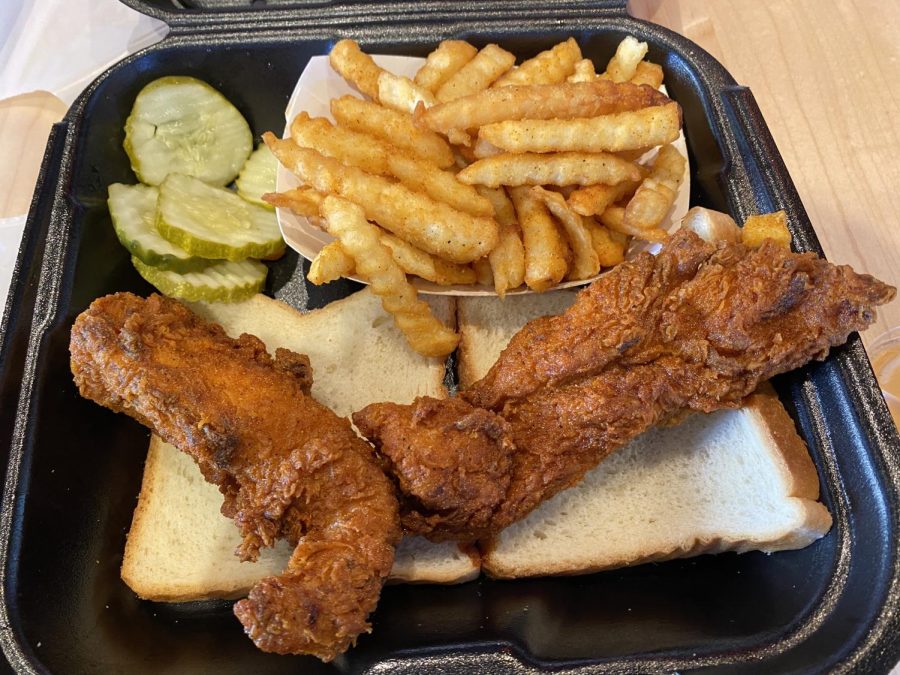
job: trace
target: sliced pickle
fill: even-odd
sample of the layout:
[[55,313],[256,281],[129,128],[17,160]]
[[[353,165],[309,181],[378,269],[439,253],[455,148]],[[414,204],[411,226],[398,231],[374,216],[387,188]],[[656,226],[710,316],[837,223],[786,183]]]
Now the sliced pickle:
[[233,182],[254,147],[252,133],[244,117],[222,94],[203,81],[187,76],[166,76],[158,79],[145,86],[138,95],[126,123],[124,147],[130,159],[132,167],[141,182],[159,186],[171,172],[193,176],[212,185],[223,186]]
[[249,259],[236,262],[221,261],[215,262],[204,269],[196,272],[179,273],[160,269],[146,264],[136,257],[132,257],[132,263],[142,277],[165,295],[192,301],[219,302],[237,302],[245,300],[260,292],[264,285],[268,268],[258,261]]
[[229,190],[213,187],[195,178],[179,174],[171,174],[160,187],[156,223],[159,233],[169,241],[194,256],[235,261],[247,258],[275,259],[284,252],[284,245],[274,212],[249,203]]
[[248,159],[235,182],[238,194],[248,201],[271,210],[275,210],[273,206],[262,200],[262,196],[267,193],[275,192],[277,164],[277,160],[265,144],[260,144]]
[[161,270],[169,270],[181,273],[200,270],[211,264],[211,260],[191,256],[188,252],[174,245],[160,235],[155,224],[157,206],[158,188],[139,184],[135,185],[113,184],[108,187],[108,205],[114,229],[119,240],[128,251],[147,265],[151,265]]

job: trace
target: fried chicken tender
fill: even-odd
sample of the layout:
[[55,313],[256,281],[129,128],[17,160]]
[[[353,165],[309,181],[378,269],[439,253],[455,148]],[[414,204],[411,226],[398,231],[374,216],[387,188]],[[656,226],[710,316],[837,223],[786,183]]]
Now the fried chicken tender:
[[400,533],[398,506],[393,487],[380,469],[369,446],[356,435],[348,422],[308,396],[312,375],[307,357],[279,349],[273,359],[256,336],[228,337],[220,326],[202,320],[177,301],[155,295],[145,300],[131,294],[121,293],[98,299],[77,318],[70,337],[71,369],[82,396],[139,420],[171,444],[195,458],[205,478],[219,487],[224,497],[223,514],[234,519],[244,539],[237,552],[243,560],[256,560],[260,549],[284,537],[296,547],[283,575],[263,579],[233,609],[249,635],[264,652],[313,654],[328,662],[355,642],[358,635],[369,630],[367,617],[375,607],[384,581],[390,571]]
[[376,445],[385,461],[385,470],[398,479],[402,502],[402,525],[406,530],[430,535],[434,540],[442,540],[442,533],[482,529],[491,523],[497,507],[506,494],[511,478],[513,445],[510,426],[502,417],[484,409],[475,408],[459,398],[442,400],[420,396],[410,405],[387,403],[373,404],[354,414],[353,420],[359,431]]
[[[421,532],[431,538],[485,538],[523,517],[543,501],[580,481],[586,472],[641,432],[689,411],[707,411],[738,406],[762,381],[826,356],[831,347],[844,343],[851,332],[866,328],[875,318],[874,308],[893,299],[896,289],[846,266],[834,266],[812,254],[794,254],[770,242],[753,251],[739,244],[708,244],[686,229],[673,235],[657,257],[645,253],[611,270],[580,293],[574,305],[560,316],[540,318],[527,324],[513,339],[486,376],[460,395],[473,406],[495,412],[509,423],[514,447],[511,481],[487,525],[479,518],[468,518],[465,503],[451,511],[434,510]],[[405,438],[405,462],[389,468],[410,475],[424,462],[430,447],[413,435]],[[487,464],[506,455],[508,450],[495,441],[478,463]],[[385,456],[399,451],[382,436],[380,451]],[[368,415],[382,414],[375,405],[366,409]],[[404,519],[407,529],[416,521]]]

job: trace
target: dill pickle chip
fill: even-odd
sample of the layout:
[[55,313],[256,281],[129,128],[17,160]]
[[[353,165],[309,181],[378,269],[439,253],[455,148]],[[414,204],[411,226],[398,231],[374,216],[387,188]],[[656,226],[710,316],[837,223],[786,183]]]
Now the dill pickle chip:
[[201,80],[184,76],[166,76],[153,81],[139,92],[125,125],[124,148],[130,159],[132,167],[141,182],[159,186],[171,172],[193,176],[212,185],[225,186],[235,179],[253,148],[253,135],[243,116],[220,92]]
[[139,184],[135,185],[113,184],[108,187],[108,204],[113,226],[120,243],[133,255],[146,264],[151,265],[161,270],[169,270],[180,272],[198,271],[211,264],[211,260],[194,257],[184,250],[174,245],[160,235],[155,224],[157,207],[158,191],[156,187]]
[[262,196],[267,193],[275,192],[277,164],[277,160],[265,144],[260,144],[248,159],[235,182],[238,194],[247,201],[274,211],[273,206],[262,200]]
[[170,174],[160,187],[156,223],[158,231],[164,238],[194,256],[235,261],[247,258],[275,259],[282,254],[285,247],[274,212],[249,203],[230,190],[211,186],[198,179],[180,174]]
[[144,263],[139,258],[132,256],[132,263],[142,277],[165,295],[192,301],[221,302],[238,302],[249,298],[262,290],[267,274],[267,267],[258,261],[250,259],[237,262],[223,261],[214,262],[200,271],[181,273],[160,269]]

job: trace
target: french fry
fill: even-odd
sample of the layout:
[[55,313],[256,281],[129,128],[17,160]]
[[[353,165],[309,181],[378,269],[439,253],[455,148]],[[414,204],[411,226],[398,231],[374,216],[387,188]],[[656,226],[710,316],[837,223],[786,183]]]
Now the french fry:
[[506,152],[483,139],[478,139],[475,144],[473,150],[474,158],[479,159],[504,154]]
[[672,145],[666,145],[661,147],[654,161],[650,174],[652,177],[672,183],[676,189],[680,185],[684,178],[686,163],[685,157]]
[[423,192],[436,201],[441,201],[469,214],[489,217],[493,215],[491,203],[473,188],[458,181],[454,173],[442,170],[432,163],[418,157],[408,155],[380,139],[344,128],[335,126],[325,118],[311,118],[302,112],[291,124],[291,137],[299,146],[313,149],[322,154],[374,174],[397,177],[410,190]]
[[591,59],[580,59],[575,65],[574,72],[565,80],[570,83],[587,82],[593,81],[596,77],[595,65]]
[[456,164],[459,169],[464,168],[478,159],[474,154],[473,149],[464,145],[457,145],[456,150],[457,154],[457,158]]
[[495,220],[502,226],[517,224],[517,218],[514,206],[505,191],[502,187],[492,188],[480,185],[476,185],[476,189],[480,195],[489,201],[492,207]]
[[574,190],[569,196],[567,200],[572,210],[583,216],[601,215],[607,208],[627,195],[629,196],[640,186],[640,181],[624,181],[614,185],[596,184]]
[[609,62],[604,75],[615,82],[624,82],[629,80],[634,76],[637,66],[644,58],[649,46],[644,42],[640,42],[632,36],[628,36],[619,43],[615,54]]
[[634,76],[630,80],[632,84],[639,85],[647,85],[655,89],[659,89],[663,82],[664,78],[662,67],[660,65],[647,61],[642,61],[637,64]]
[[452,150],[447,142],[433,131],[422,129],[415,125],[410,115],[350,96],[345,96],[331,100],[331,112],[338,124],[354,131],[368,134],[387,141],[404,150],[432,162],[441,168],[447,168],[453,165],[454,159]]
[[414,82],[419,86],[433,93],[477,54],[478,50],[472,45],[464,41],[454,40],[442,41],[437,48],[428,55],[426,62],[415,75]]
[[268,193],[263,196],[264,201],[276,207],[286,208],[299,215],[307,218],[318,227],[322,227],[320,214],[321,204],[325,196],[309,187],[298,187],[283,193]]
[[329,61],[333,69],[352,86],[365,95],[377,101],[378,97],[378,81],[380,74],[386,72],[378,66],[370,56],[362,52],[358,44],[354,40],[344,39],[336,43],[329,54]]
[[659,225],[674,202],[676,192],[666,183],[649,176],[643,182],[625,208],[624,223],[630,229],[651,229]]
[[590,185],[601,182],[613,184],[628,180],[638,180],[641,174],[635,165],[608,153],[570,153],[537,154],[531,153],[499,155],[478,160],[458,173],[457,177],[462,183],[485,185],[489,187],[531,185]]
[[597,275],[600,269],[600,260],[594,248],[591,232],[583,221],[581,216],[569,208],[562,194],[538,186],[532,188],[532,193],[541,200],[554,217],[560,222],[567,236],[568,242],[573,254],[573,260],[567,274],[567,279],[578,280],[587,279]]
[[546,291],[561,281],[567,272],[567,258],[569,252],[561,232],[543,203],[526,187],[512,187],[510,191],[510,196],[515,206],[523,236],[525,269],[524,280],[528,287],[537,292]]
[[311,263],[307,278],[313,285],[322,285],[353,274],[355,267],[354,259],[346,253],[340,241],[334,241],[321,248]]
[[[437,89],[435,95],[438,101],[445,102],[473,94],[488,88],[491,84],[512,67],[515,62],[515,56],[495,44],[489,44]],[[458,126],[455,128],[468,128]]]
[[[476,283],[476,273],[472,268],[448,262],[417,249],[407,242],[378,228],[380,242],[388,248],[395,263],[407,274],[412,274],[440,285],[471,284]],[[312,261],[307,279],[315,285],[322,285],[343,277],[353,276],[355,269],[354,259],[346,253],[340,241],[334,241],[323,247]]]
[[515,207],[503,188],[489,188],[485,186],[476,186],[479,193],[488,199],[494,208],[495,218],[500,226],[499,241],[488,257],[490,263],[495,291],[501,298],[505,296],[506,292],[522,285],[525,271],[524,249],[518,225]]
[[563,82],[575,69],[575,65],[581,58],[581,51],[573,37],[549,49],[522,63],[518,68],[511,70],[494,82],[493,87],[517,86],[529,84],[554,84]]
[[625,208],[620,206],[609,206],[599,218],[600,223],[612,231],[647,241],[661,243],[665,241],[668,235],[665,231],[660,228],[644,228],[629,226],[624,222]]
[[455,349],[460,337],[440,322],[432,313],[428,304],[417,298],[415,289],[410,285],[403,272],[394,262],[386,246],[380,242],[378,228],[367,222],[363,208],[339,197],[329,196],[323,202],[322,209],[328,231],[340,241],[343,248],[354,260],[357,273],[369,282],[373,292],[381,298],[383,307],[390,313],[414,350],[426,356],[444,357]]
[[787,226],[786,214],[783,210],[772,213],[748,216],[741,230],[741,242],[751,248],[758,248],[767,239],[772,239],[775,243],[783,248],[790,250],[792,238]]
[[685,158],[672,145],[664,145],[659,151],[650,174],[641,184],[625,208],[623,225],[630,230],[657,228],[673,205],[679,187],[683,179],[686,162]]
[[467,148],[472,145],[472,137],[466,132],[459,129],[452,129],[448,131],[447,136],[448,140],[453,144],[457,146],[462,146]]
[[628,161],[636,162],[652,148],[637,148],[639,149],[620,151],[613,154]]
[[417,248],[395,235],[382,231],[380,235],[380,241],[390,250],[393,260],[406,274],[412,274],[442,286],[472,284],[476,282],[476,272],[471,267],[455,264],[441,259]]
[[525,279],[525,250],[518,226],[514,223],[501,225],[499,243],[491,252],[488,257],[492,274],[495,291],[499,297],[504,298],[507,291],[517,288],[523,284]]
[[473,263],[472,266],[475,272],[478,284],[484,286],[493,286],[494,284],[492,269],[489,261],[486,257]]
[[624,257],[627,246],[627,236],[612,231],[592,218],[586,217],[583,221],[591,234],[592,244],[602,267],[609,267],[619,264],[624,261]]
[[628,83],[617,84],[610,81],[597,80],[589,82],[494,88],[416,111],[416,121],[436,132],[446,134],[452,129],[470,129],[501,121],[526,119],[545,120],[560,118],[587,118],[663,105],[671,102],[669,98],[660,92]]
[[665,105],[589,118],[537,120],[533,119],[504,121],[481,126],[478,138],[511,152],[536,152],[540,153],[566,151],[589,152],[615,152],[638,149],[672,142],[678,138],[681,122],[680,108],[676,102],[672,102]]
[[[390,250],[394,261],[408,274],[412,274],[441,285],[471,284],[476,282],[475,272],[471,268],[449,262],[416,248],[407,242],[379,228],[380,239]],[[314,259],[307,278],[313,283],[319,285],[353,273],[354,267],[353,260],[343,250],[339,242],[332,242],[321,249]],[[325,195],[310,188],[298,188],[284,193],[274,193],[265,197],[271,197],[270,202],[311,219],[324,229],[324,224],[321,218],[321,207],[324,202]]]
[[262,138],[282,164],[296,175],[304,183],[320,192],[337,195],[364,206],[366,216],[421,249],[450,261],[463,264],[484,257],[497,243],[499,236],[497,223],[493,219],[466,214],[385,178],[369,174],[355,167],[348,166],[308,148],[301,148],[290,140],[280,140],[268,131]]
[[408,78],[396,75],[383,70],[378,79],[378,101],[383,105],[398,111],[411,114],[415,110],[416,106],[420,101],[427,107],[434,105],[436,100],[431,92],[417,85]]

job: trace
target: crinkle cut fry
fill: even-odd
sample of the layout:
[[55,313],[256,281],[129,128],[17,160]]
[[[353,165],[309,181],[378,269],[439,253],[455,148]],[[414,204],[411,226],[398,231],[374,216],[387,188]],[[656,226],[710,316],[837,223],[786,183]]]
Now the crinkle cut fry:
[[283,537],[297,546],[284,574],[261,580],[234,609],[249,635],[264,652],[313,654],[326,661],[345,651],[369,627],[366,618],[375,607],[383,583],[389,572],[400,533],[397,502],[391,484],[377,465],[368,446],[354,433],[349,423],[307,395],[310,379],[307,358],[280,349],[272,359],[259,339],[246,335],[231,340],[218,325],[205,322],[175,300],[154,295],[147,299],[124,293],[99,298],[76,319],[70,339],[71,367],[81,394],[95,402],[133,417],[196,460],[206,480],[218,485],[224,496],[223,514],[234,519],[242,532],[241,558],[253,561],[261,548]]
[[[478,514],[435,508],[417,494],[417,521],[423,523],[421,533],[435,540],[487,538],[524,516],[546,499],[578,482],[586,472],[639,433],[685,412],[737,407],[762,381],[826,356],[830,348],[844,342],[850,333],[867,327],[875,318],[874,308],[893,299],[896,289],[846,266],[834,266],[812,254],[793,254],[770,242],[755,251],[738,244],[708,245],[690,230],[677,231],[656,258],[646,253],[616,267],[580,293],[574,305],[560,316],[540,318],[527,324],[515,337],[486,376],[460,395],[474,408],[492,411],[508,423],[514,451],[510,485],[486,524],[483,515],[489,506],[481,502]],[[419,446],[417,439],[407,437],[404,464],[411,476],[420,476],[413,453]],[[484,457],[460,453],[460,473],[485,463]],[[410,410],[393,410],[393,419],[380,416],[381,425],[402,424]],[[372,439],[383,456],[397,452],[382,435]],[[488,452],[500,459],[506,451],[497,442]],[[370,416],[380,413],[376,406],[365,409]],[[452,497],[440,494],[444,504]]]

